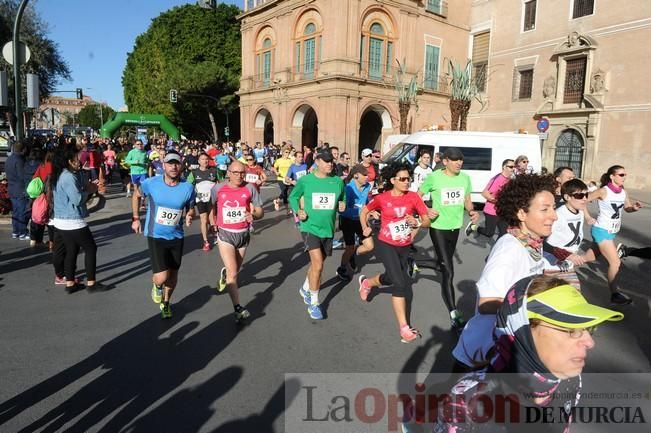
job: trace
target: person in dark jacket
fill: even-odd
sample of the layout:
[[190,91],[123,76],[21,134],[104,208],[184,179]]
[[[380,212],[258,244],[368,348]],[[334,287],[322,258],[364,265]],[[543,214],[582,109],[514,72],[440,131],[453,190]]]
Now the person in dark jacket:
[[14,145],[12,154],[7,159],[5,163],[5,167],[8,184],[8,189],[9,195],[12,205],[12,238],[16,239],[29,240],[27,225],[29,220],[28,207],[29,201],[26,193],[25,172],[24,142],[18,140]]

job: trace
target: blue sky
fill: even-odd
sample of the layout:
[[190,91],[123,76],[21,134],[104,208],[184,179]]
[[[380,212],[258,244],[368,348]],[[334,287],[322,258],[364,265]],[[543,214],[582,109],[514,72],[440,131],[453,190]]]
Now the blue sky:
[[[32,0],[29,4],[33,4],[42,18],[49,25],[49,37],[58,44],[63,58],[67,61],[71,71],[72,81],[59,83],[58,90],[72,90],[83,87],[84,93],[99,101],[104,101],[116,110],[125,105],[121,79],[126,62],[127,53],[132,51],[136,37],[147,30],[152,19],[175,6],[197,2],[193,0]],[[243,0],[226,0],[221,3],[234,4],[243,9]]]

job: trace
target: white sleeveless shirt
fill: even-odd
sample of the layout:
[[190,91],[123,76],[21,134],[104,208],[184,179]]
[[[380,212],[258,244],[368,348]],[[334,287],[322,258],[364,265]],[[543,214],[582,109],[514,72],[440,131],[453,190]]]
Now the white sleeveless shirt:
[[598,200],[599,214],[595,226],[608,231],[608,233],[618,233],[621,227],[622,215],[626,197],[626,192],[623,188],[618,194],[606,186],[602,188],[606,189],[606,198]]

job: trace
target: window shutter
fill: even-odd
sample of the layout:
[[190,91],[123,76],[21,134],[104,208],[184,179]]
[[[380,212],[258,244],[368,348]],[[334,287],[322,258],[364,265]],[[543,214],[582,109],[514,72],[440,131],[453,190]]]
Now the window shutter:
[[482,33],[476,34],[473,37],[473,46],[472,59],[473,63],[479,63],[488,62],[489,50],[490,32],[486,32]]
[[532,0],[525,3],[524,27],[523,30],[526,31],[530,30],[535,29],[536,11],[536,0]]
[[438,90],[438,67],[440,48],[426,44],[425,76],[424,87],[429,89]]

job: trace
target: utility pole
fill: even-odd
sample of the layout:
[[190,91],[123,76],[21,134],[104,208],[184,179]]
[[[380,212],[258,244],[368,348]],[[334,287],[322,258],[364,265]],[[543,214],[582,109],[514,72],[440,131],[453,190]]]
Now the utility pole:
[[20,55],[21,51],[19,48],[19,34],[22,17],[27,4],[29,0],[22,0],[19,6],[14,23],[13,32],[13,49],[15,102],[16,126],[15,134],[16,140],[22,140],[23,136],[23,119],[21,93],[22,88],[20,76],[21,59]]

